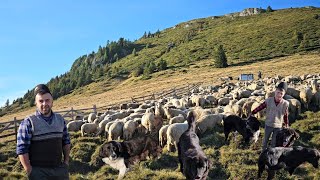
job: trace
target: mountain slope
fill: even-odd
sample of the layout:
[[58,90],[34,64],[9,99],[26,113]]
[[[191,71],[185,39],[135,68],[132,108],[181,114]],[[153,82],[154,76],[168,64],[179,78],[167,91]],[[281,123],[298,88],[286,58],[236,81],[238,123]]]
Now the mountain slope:
[[[136,75],[138,71],[143,71],[150,62],[157,64],[162,60],[168,64],[169,71],[163,71],[160,73],[167,73],[173,71],[177,68],[187,68],[191,65],[200,61],[213,61],[212,51],[218,45],[223,45],[225,51],[228,59],[228,64],[232,66],[239,66],[249,63],[280,57],[291,55],[296,53],[319,49],[320,45],[320,8],[297,8],[295,9],[285,9],[267,13],[263,13],[256,15],[243,17],[233,16],[210,17],[188,21],[152,34],[150,33],[134,42],[129,41],[121,38],[116,42],[108,42],[104,48],[100,46],[97,51],[87,55],[80,56],[74,63],[70,71],[65,74],[53,78],[47,83],[54,94],[55,99],[74,92],[85,91],[87,85],[91,83],[96,84],[110,84],[117,83],[119,79],[126,79]],[[6,108],[0,112],[3,115],[17,112],[27,108],[33,105],[33,91],[29,90],[23,98],[16,101],[8,108]],[[102,93],[104,91],[96,90]]]

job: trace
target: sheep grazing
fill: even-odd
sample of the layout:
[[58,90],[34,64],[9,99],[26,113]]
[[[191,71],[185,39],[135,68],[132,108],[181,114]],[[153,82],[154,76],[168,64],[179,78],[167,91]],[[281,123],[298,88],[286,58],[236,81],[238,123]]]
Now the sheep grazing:
[[90,113],[88,117],[88,122],[91,123],[97,118],[97,117],[96,113]]
[[177,123],[169,125],[168,129],[167,130],[167,148],[169,152],[173,152],[178,149],[178,144],[180,136],[188,129],[188,125],[185,121],[184,123]]
[[97,119],[92,123],[86,123],[81,126],[81,134],[83,137],[88,134],[93,134],[93,133],[95,134],[99,132],[100,130],[98,124],[99,124],[99,120]]
[[103,120],[99,123],[98,127],[99,125],[99,133],[98,131],[96,135],[99,136],[97,135],[102,135],[103,133],[104,131],[105,133],[105,128],[106,124],[112,121],[110,118],[107,118]]
[[312,92],[310,88],[305,88],[300,91],[300,96],[301,102],[303,106],[306,109],[304,110],[309,110],[309,105],[311,101],[312,97]]
[[84,123],[84,121],[80,120],[75,120],[73,121],[72,121],[68,123],[67,123],[66,127],[67,125],[67,129],[69,132],[74,131],[74,132],[79,131],[81,127]]
[[147,131],[151,132],[152,130],[153,128],[154,130],[154,124],[153,124],[155,120],[155,118],[154,113],[150,112],[149,113],[145,113],[142,117],[141,121],[141,125],[145,127]]
[[186,117],[186,113],[183,111],[179,109],[175,109],[167,106],[165,108],[164,106],[164,111],[166,115],[167,118],[170,119],[174,117],[180,115],[178,114],[182,114],[185,119]]
[[116,121],[118,122],[114,122],[110,127],[108,133],[108,141],[117,140],[123,136],[123,130],[124,122],[120,121]]
[[180,123],[184,122],[185,120],[185,119],[182,114],[179,114],[179,115],[170,119],[169,124]]
[[128,140],[132,139],[133,135],[136,130],[137,126],[138,128],[138,123],[133,120],[128,120],[130,121],[125,122],[123,128],[123,138],[124,140]]
[[169,126],[170,125],[165,125],[161,127],[159,131],[159,141],[160,147],[161,147],[163,148],[167,142],[167,130]]
[[216,124],[222,124],[223,116],[222,114],[210,114],[202,117],[196,121],[196,125],[198,129],[198,130],[197,134],[201,135],[202,134],[208,130],[208,129],[212,129]]

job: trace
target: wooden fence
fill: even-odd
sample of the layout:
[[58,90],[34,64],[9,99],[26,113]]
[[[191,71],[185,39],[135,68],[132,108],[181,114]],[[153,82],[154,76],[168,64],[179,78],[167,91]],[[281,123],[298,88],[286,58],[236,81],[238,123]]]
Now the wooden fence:
[[[139,103],[148,100],[154,100],[169,96],[173,96],[175,95],[180,96],[185,95],[189,95],[192,89],[197,88],[203,83],[197,83],[195,84],[188,84],[184,86],[180,87],[176,87],[169,90],[164,91],[157,93],[150,94],[145,96],[133,97],[131,99],[132,102],[137,102]],[[73,110],[72,106],[70,110],[60,111],[55,111],[55,113],[59,113],[60,114],[64,117],[67,122],[75,119],[80,118],[82,119],[85,115],[90,113],[92,112],[97,113],[98,111],[101,112],[104,110],[111,109],[117,109],[119,108],[121,103],[126,103],[130,102],[130,98],[129,100],[117,103],[118,104],[111,104],[106,106],[102,106],[98,108],[94,104],[92,108],[74,109]],[[4,137],[5,138],[12,136],[15,136],[15,138],[7,139],[4,140],[7,142],[16,141],[17,137],[17,132],[19,125],[23,119],[16,119],[16,117],[12,120],[14,121],[4,122],[0,123],[0,143]],[[4,133],[2,132],[7,131]]]
[[185,85],[181,87],[175,87],[169,90],[164,91],[157,93],[150,94],[145,96],[133,97],[131,99],[132,102],[143,102],[147,100],[154,100],[159,99],[164,97],[173,96],[177,96],[190,95],[192,89],[198,88],[202,83],[201,81],[200,83],[190,84]]
[[[0,142],[3,141],[2,139],[4,138],[8,138],[9,139],[4,140],[6,142],[16,141],[17,137],[17,131],[20,124],[23,119],[17,119],[15,116],[13,120],[13,121],[4,122],[0,123]],[[78,117],[82,117],[91,112],[93,112],[97,113],[97,109],[95,105],[94,104],[92,108],[74,109],[73,110],[72,106],[70,110],[60,111],[55,111],[55,113],[59,113],[60,114],[64,117],[67,122],[73,120],[74,120]],[[7,137],[12,137],[10,136],[15,136],[15,138],[10,138]]]

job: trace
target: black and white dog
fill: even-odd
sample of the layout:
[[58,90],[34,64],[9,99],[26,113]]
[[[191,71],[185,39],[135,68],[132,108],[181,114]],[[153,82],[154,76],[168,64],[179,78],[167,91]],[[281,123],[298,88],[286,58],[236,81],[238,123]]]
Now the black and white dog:
[[317,149],[301,147],[302,146],[298,146],[294,147],[289,147],[291,148],[283,147],[267,148],[260,154],[258,162],[258,178],[260,178],[265,168],[267,170],[268,174],[268,179],[272,179],[275,175],[275,171],[284,168],[292,175],[295,169],[300,165],[305,162],[310,162],[313,166],[313,167],[317,168],[319,167],[319,163],[320,153]]
[[180,170],[186,178],[188,180],[204,180],[207,178],[209,170],[211,167],[211,162],[207,157],[203,151],[199,143],[199,139],[196,133],[196,128],[195,119],[192,111],[190,111],[187,116],[188,125],[188,129],[181,135],[178,144],[178,156],[180,164]]
[[229,140],[228,139],[229,133],[235,131],[239,132],[243,137],[246,143],[248,143],[250,140],[251,138],[256,143],[260,134],[260,128],[261,124],[257,119],[257,118],[253,116],[248,116],[250,117],[246,120],[241,118],[241,117],[234,115],[228,115],[223,121],[224,127],[225,141]]
[[284,128],[278,132],[278,133],[276,137],[276,147],[290,147],[294,144],[295,140],[296,140],[300,137],[299,133],[294,130],[295,129],[289,128]]
[[102,159],[102,161],[109,165],[113,168],[119,170],[119,174],[118,179],[122,179],[127,171],[129,170],[130,165],[131,165],[142,160],[145,160],[147,156],[158,157],[163,149],[159,145],[158,140],[158,136],[149,134],[150,135],[145,135],[138,137],[128,141],[119,142],[115,141],[110,141],[105,143],[101,146],[99,151],[99,155]]

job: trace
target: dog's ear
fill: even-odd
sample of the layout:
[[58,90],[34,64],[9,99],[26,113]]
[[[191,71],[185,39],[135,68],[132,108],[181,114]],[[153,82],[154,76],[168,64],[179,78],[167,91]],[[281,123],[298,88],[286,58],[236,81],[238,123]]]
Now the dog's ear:
[[298,132],[294,131],[294,136],[296,140],[300,138],[300,136]]
[[211,160],[207,158],[207,160],[206,158],[208,170],[211,169],[212,165],[212,161]]
[[115,144],[119,152],[122,153],[123,152],[123,148],[121,143],[119,142],[115,142]]
[[104,148],[105,144],[103,144],[100,146],[99,153],[100,158],[101,157],[105,157]]

